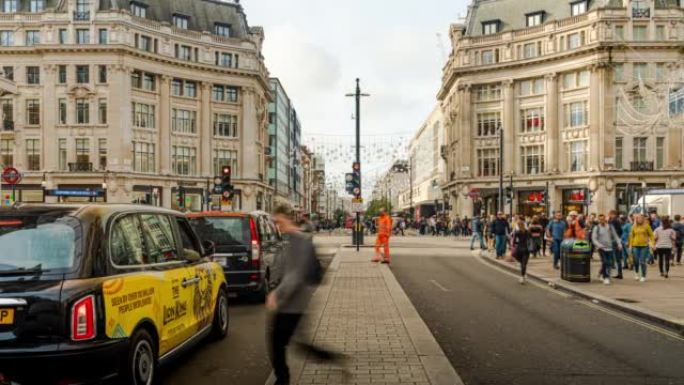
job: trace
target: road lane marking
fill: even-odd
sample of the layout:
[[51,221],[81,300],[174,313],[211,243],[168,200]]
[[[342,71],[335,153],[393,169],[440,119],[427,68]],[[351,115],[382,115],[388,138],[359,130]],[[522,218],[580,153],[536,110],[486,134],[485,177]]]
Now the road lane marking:
[[433,285],[437,287],[444,292],[450,292],[450,290],[446,288],[437,282],[438,281],[433,280],[429,280]]

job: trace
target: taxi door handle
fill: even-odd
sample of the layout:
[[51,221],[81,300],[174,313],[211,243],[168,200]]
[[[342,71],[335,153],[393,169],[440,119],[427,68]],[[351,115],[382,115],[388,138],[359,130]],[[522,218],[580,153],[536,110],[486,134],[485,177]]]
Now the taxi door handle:
[[195,277],[191,279],[183,279],[182,283],[181,284],[184,288],[189,286],[192,285],[197,284],[200,280],[200,278],[199,277]]

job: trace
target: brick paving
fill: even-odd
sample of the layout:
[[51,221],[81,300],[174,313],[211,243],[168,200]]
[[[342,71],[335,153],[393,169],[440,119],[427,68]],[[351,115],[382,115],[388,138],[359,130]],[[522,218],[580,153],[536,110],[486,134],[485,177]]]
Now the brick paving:
[[350,250],[342,250],[342,257],[320,320],[314,335],[314,343],[346,354],[349,358],[347,362],[347,376],[338,368],[306,359],[298,384],[381,384],[392,385],[399,384],[426,385],[430,384],[428,376],[383,276],[382,270],[388,267],[369,263],[372,254],[371,250],[363,250],[358,255]]

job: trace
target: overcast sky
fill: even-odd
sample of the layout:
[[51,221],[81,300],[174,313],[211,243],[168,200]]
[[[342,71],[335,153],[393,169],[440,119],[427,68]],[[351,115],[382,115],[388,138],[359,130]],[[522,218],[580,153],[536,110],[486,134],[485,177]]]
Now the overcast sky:
[[[345,94],[353,91],[355,78],[360,76],[363,90],[373,96],[363,101],[362,116],[363,133],[388,134],[415,132],[427,117],[435,105],[441,77],[441,70],[450,49],[448,38],[448,27],[466,14],[467,0],[423,0],[419,1],[359,0],[336,1],[330,0],[242,0],[250,26],[264,26],[266,36],[264,54],[271,76],[279,77],[299,114],[305,136],[319,133],[352,134],[354,127],[352,116],[354,106],[352,98],[344,98]],[[442,36],[443,45],[440,49],[438,33]]]

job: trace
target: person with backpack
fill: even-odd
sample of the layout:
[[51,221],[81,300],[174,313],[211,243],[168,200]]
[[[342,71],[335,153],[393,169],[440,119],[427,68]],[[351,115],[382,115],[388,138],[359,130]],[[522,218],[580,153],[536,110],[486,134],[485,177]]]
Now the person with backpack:
[[520,284],[524,284],[526,280],[526,273],[530,255],[530,251],[533,246],[532,243],[533,241],[529,231],[527,230],[524,219],[520,218],[515,225],[515,229],[512,234],[511,238],[512,242],[513,256],[520,264],[521,276],[519,280]]
[[681,215],[678,214],[674,216],[674,221],[672,224],[672,228],[675,232],[677,237],[675,243],[675,248],[673,258],[673,266],[676,261],[676,265],[681,265],[682,255],[682,246],[684,242],[684,225],[681,221]]
[[[303,234],[294,220],[294,211],[287,205],[277,206],[274,212],[273,218],[283,236],[284,244],[283,251],[280,256],[283,267],[278,285],[268,295],[266,301],[266,307],[272,314],[268,335],[270,350],[270,357],[276,380],[275,385],[290,385],[290,375],[286,360],[286,349],[300,322],[313,294],[314,286],[321,282],[323,274],[321,266],[316,256],[312,238],[309,234]],[[324,350],[309,344],[301,343],[297,343],[303,350],[322,361],[336,361],[342,358],[340,354]]]
[[539,253],[541,249],[543,236],[544,234],[544,229],[540,222],[538,217],[534,216],[529,227],[528,228],[532,241],[533,248],[530,251],[534,258],[539,258]]
[[661,219],[661,225],[654,231],[655,241],[655,253],[659,262],[660,277],[669,278],[670,262],[673,250],[677,236],[675,231],[671,227],[670,219],[666,216]]
[[[615,252],[621,252],[622,248],[619,237],[613,227],[608,223],[604,214],[600,214],[598,218],[598,223],[593,226],[592,235],[592,244],[598,249],[601,260],[601,264],[600,277],[605,285],[610,285],[611,269],[613,265],[613,260]],[[621,273],[615,278],[622,279]]]

